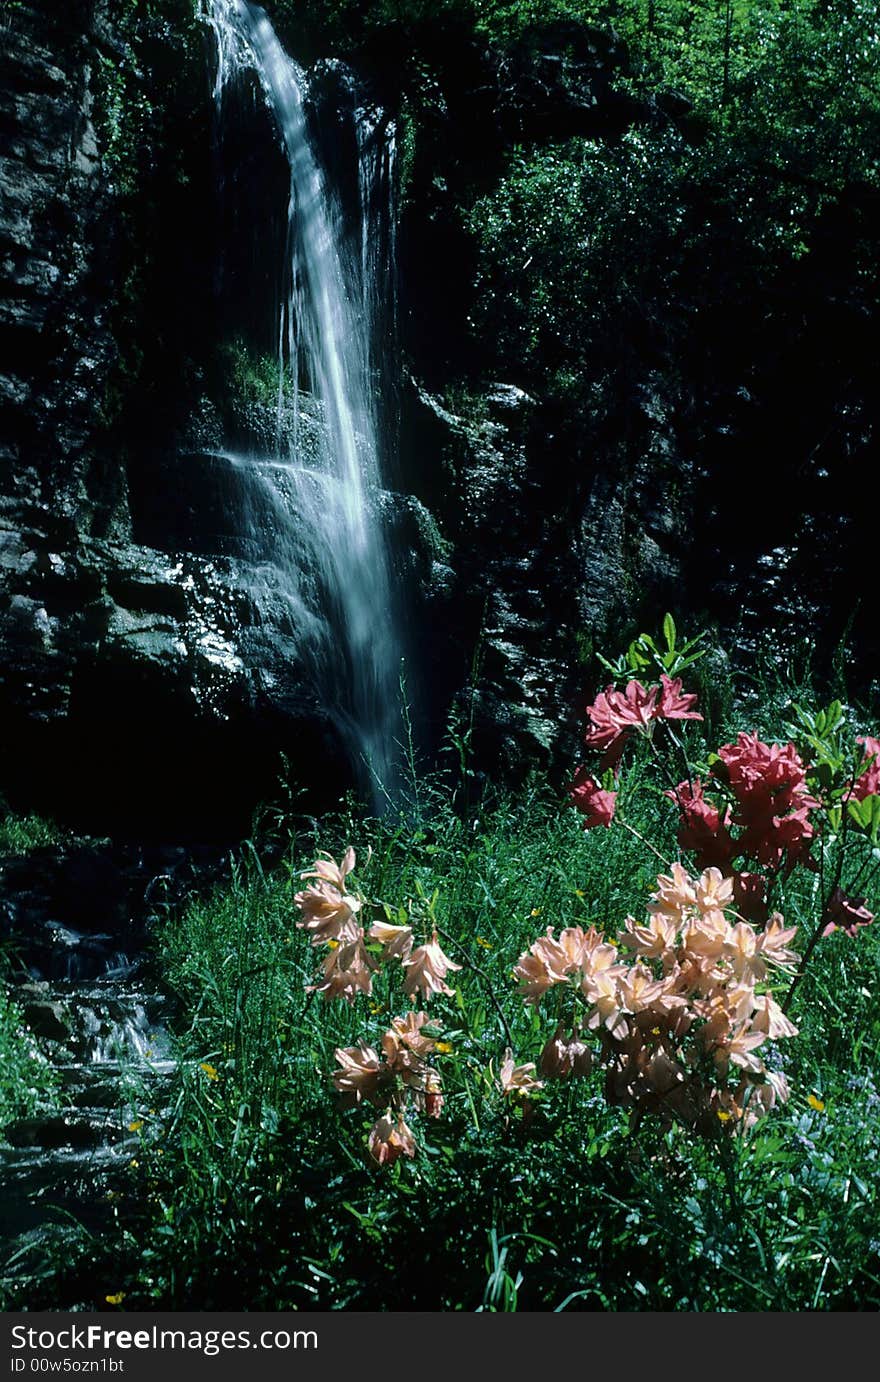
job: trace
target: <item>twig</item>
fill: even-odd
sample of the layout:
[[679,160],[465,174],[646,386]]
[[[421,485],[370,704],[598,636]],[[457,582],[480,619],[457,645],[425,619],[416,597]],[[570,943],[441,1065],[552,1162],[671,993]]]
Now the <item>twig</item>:
[[512,1034],[506,1016],[489,979],[484,970],[474,962],[458,941],[442,928],[438,926],[437,930],[441,937],[457,950],[463,961],[465,967],[473,971],[482,981],[496,1011],[504,1031],[508,1046],[513,1050],[514,1044]]
[[632,825],[621,818],[616,818],[619,824],[636,838],[652,852],[663,863],[666,868],[671,868],[671,865],[662,853]]

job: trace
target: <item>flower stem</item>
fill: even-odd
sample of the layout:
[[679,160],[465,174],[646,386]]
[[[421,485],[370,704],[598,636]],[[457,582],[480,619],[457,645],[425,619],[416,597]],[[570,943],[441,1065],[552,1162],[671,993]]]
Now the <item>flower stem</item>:
[[508,1045],[513,1049],[513,1037],[506,1016],[489,979],[484,970],[474,962],[458,941],[442,928],[438,926],[437,930],[440,936],[458,952],[464,966],[472,971],[480,978],[500,1020]]

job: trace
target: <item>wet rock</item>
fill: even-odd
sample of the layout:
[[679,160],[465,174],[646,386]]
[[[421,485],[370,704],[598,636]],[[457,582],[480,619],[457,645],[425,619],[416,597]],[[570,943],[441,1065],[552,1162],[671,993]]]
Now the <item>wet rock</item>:
[[71,1034],[69,1015],[61,1003],[49,1001],[32,1001],[25,1004],[21,1009],[23,1020],[34,1036],[52,1041],[61,1042],[68,1040]]
[[39,1147],[47,1150],[62,1148],[84,1148],[97,1146],[103,1139],[103,1132],[89,1122],[60,1116],[45,1116],[16,1121],[4,1129],[4,1136],[11,1146],[18,1148]]

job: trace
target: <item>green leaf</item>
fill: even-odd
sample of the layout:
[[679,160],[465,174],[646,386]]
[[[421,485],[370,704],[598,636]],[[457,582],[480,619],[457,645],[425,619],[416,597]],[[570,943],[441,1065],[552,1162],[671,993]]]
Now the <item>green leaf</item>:
[[849,801],[847,810],[850,818],[856,825],[870,834],[871,838],[875,841],[880,831],[880,796],[872,795],[860,801]]
[[676,628],[672,613],[667,613],[664,618],[663,623],[663,634],[666,640],[668,652],[672,653],[675,649],[676,637]]

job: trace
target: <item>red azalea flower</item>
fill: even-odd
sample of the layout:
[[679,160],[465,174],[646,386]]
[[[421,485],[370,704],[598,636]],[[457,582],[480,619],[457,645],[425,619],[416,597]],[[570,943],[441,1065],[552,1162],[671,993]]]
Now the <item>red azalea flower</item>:
[[866,898],[851,898],[846,896],[838,886],[830,897],[825,914],[827,921],[822,931],[824,937],[838,929],[845,931],[851,937],[856,937],[857,928],[871,923],[875,916],[864,906]]
[[703,719],[702,714],[691,708],[697,704],[697,694],[682,692],[682,678],[671,679],[664,672],[661,676],[661,690],[660,699],[655,712],[656,718],[675,719]]
[[617,793],[603,790],[599,785],[588,773],[585,767],[578,767],[569,791],[570,799],[579,811],[585,816],[584,829],[589,829],[596,826],[609,826],[615,813]]
[[767,866],[778,868],[784,863],[789,872],[797,862],[807,863],[813,829],[808,819],[808,812],[820,804],[809,792],[806,781],[806,769],[793,744],[764,744],[757,736],[740,733],[735,744],[722,745],[717,754],[726,772],[719,773],[717,766],[714,770],[719,776],[726,776],[738,804],[732,822],[744,828],[738,843],[738,852],[751,856]]
[[852,800],[860,801],[871,795],[880,794],[880,740],[869,736],[857,738],[857,742],[864,746],[864,758],[870,761],[855,783],[852,794]]
[[734,853],[734,845],[727,828],[729,820],[729,809],[725,808],[723,814],[720,809],[705,798],[702,783],[698,777],[691,782],[686,781],[679,783],[677,789],[665,792],[679,807],[681,818],[677,839],[682,848],[694,851],[697,856],[700,870],[711,867],[727,868]]

